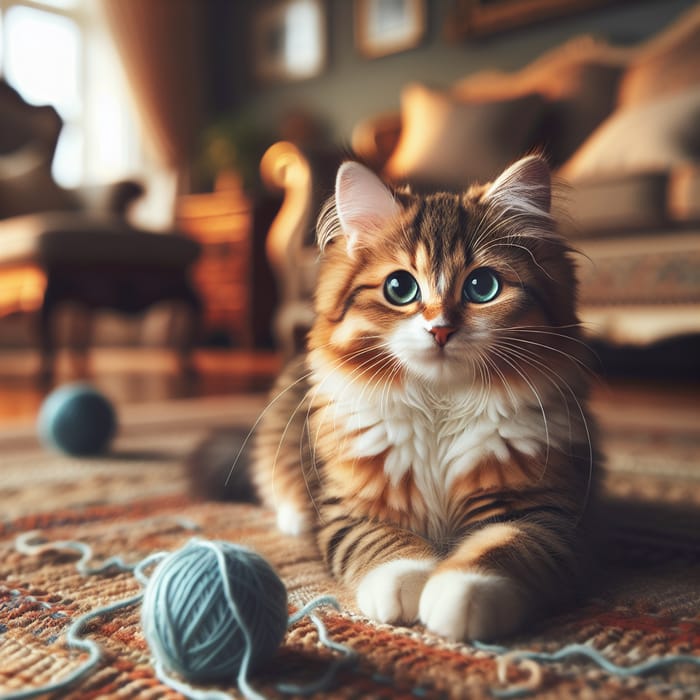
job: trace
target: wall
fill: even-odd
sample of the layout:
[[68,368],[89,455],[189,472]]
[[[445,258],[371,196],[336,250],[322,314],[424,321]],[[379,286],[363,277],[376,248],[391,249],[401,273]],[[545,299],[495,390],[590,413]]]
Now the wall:
[[250,13],[257,3],[219,3],[219,15],[214,17],[216,28],[231,27],[231,33],[220,33],[218,56],[223,57],[230,68],[227,76],[220,75],[220,90],[214,101],[219,111],[243,109],[252,111],[261,124],[273,127],[286,112],[302,105],[326,121],[336,139],[347,143],[353,126],[367,115],[398,108],[401,87],[412,79],[437,86],[446,86],[458,78],[484,68],[516,69],[569,38],[586,33],[606,38],[611,42],[628,45],[640,42],[671,22],[684,10],[695,3],[691,0],[636,0],[534,25],[483,39],[450,44],[443,38],[443,26],[451,0],[428,0],[428,34],[421,46],[413,50],[369,61],[359,55],[353,45],[353,9],[351,0],[326,0],[329,32],[329,59],[327,69],[316,78],[301,82],[263,86],[257,86],[251,78],[250,55]]

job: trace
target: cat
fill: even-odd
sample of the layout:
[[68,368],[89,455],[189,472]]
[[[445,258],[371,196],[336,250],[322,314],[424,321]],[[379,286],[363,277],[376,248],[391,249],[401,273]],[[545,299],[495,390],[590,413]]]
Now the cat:
[[512,634],[543,613],[567,602],[587,577],[585,510],[592,492],[597,456],[586,400],[590,376],[588,357],[576,311],[576,281],[571,249],[558,232],[551,210],[552,191],[549,167],[541,156],[529,155],[510,166],[490,184],[473,186],[463,193],[414,194],[408,189],[392,190],[362,164],[346,161],[337,172],[335,193],[322,212],[318,227],[320,268],[315,300],[316,320],[308,337],[308,351],[283,370],[256,433],[252,475],[263,501],[276,509],[278,529],[291,535],[313,530],[331,573],[353,589],[361,613],[382,623],[420,624],[452,640],[490,640]]

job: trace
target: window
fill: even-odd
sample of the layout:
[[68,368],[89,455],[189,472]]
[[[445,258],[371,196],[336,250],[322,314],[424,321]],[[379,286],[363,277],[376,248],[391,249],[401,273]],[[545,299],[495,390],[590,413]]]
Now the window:
[[0,0],[0,70],[7,81],[20,92],[24,99],[33,104],[51,104],[56,108],[64,123],[52,168],[55,179],[64,186],[105,182],[127,176],[139,168],[141,159],[136,122],[132,117],[124,77],[108,32],[99,13],[99,4],[88,0]]

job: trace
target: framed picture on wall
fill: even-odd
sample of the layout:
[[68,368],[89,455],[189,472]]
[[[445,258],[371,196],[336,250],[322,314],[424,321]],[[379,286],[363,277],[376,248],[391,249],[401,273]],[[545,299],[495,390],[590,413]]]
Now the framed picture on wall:
[[321,73],[326,64],[327,48],[325,8],[322,0],[275,0],[274,2],[260,5],[253,18],[254,71],[256,78],[264,82],[275,81],[288,81],[308,79]]
[[359,52],[370,59],[407,50],[418,46],[424,37],[426,29],[426,0],[355,0],[354,8],[355,42]]

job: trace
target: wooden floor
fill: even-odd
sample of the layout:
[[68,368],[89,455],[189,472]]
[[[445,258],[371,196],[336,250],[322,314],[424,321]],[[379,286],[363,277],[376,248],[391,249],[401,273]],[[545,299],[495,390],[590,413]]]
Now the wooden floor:
[[38,356],[31,352],[9,351],[0,352],[0,426],[34,420],[40,406],[47,393],[57,386],[72,381],[88,381],[105,393],[114,403],[123,404],[157,402],[169,399],[257,392],[267,392],[282,363],[278,354],[270,352],[197,351],[194,356],[195,376],[184,376],[179,372],[175,355],[167,351],[152,349],[99,349],[91,351],[87,368],[77,367],[68,353],[59,355],[54,382],[45,387],[37,380]]
[[[0,426],[33,421],[46,394],[57,385],[86,378],[118,404],[158,402],[169,399],[268,391],[281,365],[280,356],[272,352],[198,351],[193,359],[198,373],[193,377],[183,377],[178,373],[176,357],[167,351],[151,349],[92,350],[86,376],[73,363],[69,355],[61,355],[57,364],[56,379],[50,387],[42,387],[37,381],[38,355],[24,351],[0,351]],[[621,411],[637,408],[649,408],[659,412],[683,413],[687,420],[697,420],[700,431],[700,388],[696,382],[652,382],[641,379],[623,381],[602,378],[595,385],[593,395],[593,403],[619,406]]]

